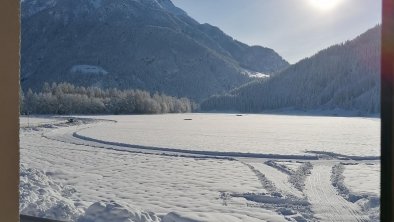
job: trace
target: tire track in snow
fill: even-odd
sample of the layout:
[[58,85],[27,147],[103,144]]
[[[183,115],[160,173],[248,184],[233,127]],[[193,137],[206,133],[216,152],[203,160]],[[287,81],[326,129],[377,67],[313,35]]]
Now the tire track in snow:
[[304,191],[309,201],[312,205],[312,210],[316,218],[320,221],[334,221],[353,222],[351,221],[359,222],[368,221],[368,217],[364,216],[358,205],[352,203],[344,199],[337,191],[332,185],[330,180],[331,176],[331,169],[334,163],[326,162],[319,162],[315,161],[311,174],[306,180],[305,187]]

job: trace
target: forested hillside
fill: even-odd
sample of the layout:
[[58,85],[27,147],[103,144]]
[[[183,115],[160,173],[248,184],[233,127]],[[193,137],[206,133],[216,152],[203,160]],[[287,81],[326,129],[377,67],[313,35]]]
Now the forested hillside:
[[25,95],[21,92],[21,114],[145,114],[172,113],[191,112],[196,105],[186,98],[177,98],[158,93],[152,94],[146,91],[138,90],[120,90],[113,88],[104,90],[96,87],[90,87],[86,88],[82,86],[75,86],[69,83],[51,84],[45,83],[40,92],[33,92],[30,88]]
[[353,40],[324,49],[313,56],[305,59],[291,66],[282,72],[268,79],[264,80],[253,81],[233,90],[226,94],[213,96],[206,100],[201,105],[201,109],[205,111],[224,111],[259,112],[287,108],[298,110],[323,110],[340,109],[359,112],[360,113],[378,113],[380,106],[380,46],[381,26],[376,26]]
[[251,80],[250,76],[260,73],[269,75],[287,67],[288,63],[272,49],[259,46],[250,46],[233,39],[218,28],[208,24],[200,24],[175,5],[169,0],[85,0],[81,1],[67,0],[24,0],[21,4],[21,84],[24,91],[28,89],[39,90],[44,82],[69,82],[75,85],[89,87],[128,89],[143,89],[151,92],[160,91],[172,96],[187,97],[199,101],[214,94],[225,92]]

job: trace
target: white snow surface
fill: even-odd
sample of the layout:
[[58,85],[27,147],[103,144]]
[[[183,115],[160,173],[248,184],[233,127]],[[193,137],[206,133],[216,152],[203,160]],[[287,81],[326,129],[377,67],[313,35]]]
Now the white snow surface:
[[[193,212],[225,214],[227,218],[243,215],[254,220],[267,221],[285,221],[284,217],[270,210],[246,207],[245,201],[236,199],[229,201],[230,207],[224,205],[223,200],[219,198],[221,192],[265,192],[253,173],[241,163],[236,161],[212,159],[190,158],[132,153],[89,146],[72,144],[49,139],[41,136],[44,134],[55,130],[43,127],[40,131],[27,129],[22,129],[20,135],[20,142],[21,162],[30,168],[39,169],[51,175],[52,180],[65,186],[72,186],[77,192],[70,199],[79,203],[79,209],[85,210],[94,202],[115,200],[137,205],[141,209],[154,212],[159,215],[164,215],[171,212]],[[72,126],[69,130],[76,130]]]
[[78,203],[75,203],[71,198],[76,191],[72,186],[64,185],[54,181],[43,171],[26,167],[25,164],[21,164],[20,171],[20,213],[33,216],[50,218],[51,219],[56,219],[68,221],[75,221],[83,211],[77,207]]
[[310,176],[306,179],[306,186],[305,188],[306,194],[312,205],[312,209],[315,213],[315,217],[320,221],[339,221],[347,222],[356,221],[367,221],[367,216],[363,214],[359,205],[349,202],[339,195],[338,191],[331,185],[330,176],[330,172],[332,168],[333,164],[331,163],[324,164],[315,164]]
[[77,197],[73,196],[77,191],[71,186],[62,184],[53,180],[50,172],[46,173],[37,169],[27,168],[21,163],[20,172],[20,213],[33,216],[66,221],[91,222],[105,222],[109,221],[114,222],[160,222],[160,218],[153,212],[144,212],[122,201],[122,205],[113,201],[100,201],[93,204],[87,208],[86,212],[79,206],[82,206]]
[[126,203],[120,204],[114,201],[100,201],[102,202],[97,202],[93,204],[86,210],[85,214],[78,219],[78,222],[137,222],[160,222],[160,218],[156,214],[152,212],[144,212]]
[[163,217],[165,218],[161,221],[166,222],[214,222],[212,221],[219,222],[257,222],[262,221],[255,218],[252,218],[245,215],[239,214],[231,214],[209,213],[201,213],[197,212],[187,213],[180,213],[172,212]]
[[297,161],[277,161],[275,162],[284,166],[293,171],[296,171],[301,165],[301,163]]
[[353,193],[359,194],[363,194],[375,196],[380,196],[380,164],[377,163],[371,164],[360,163],[355,165],[345,165],[344,172],[343,171],[344,178],[344,182],[347,188]]
[[63,122],[66,120],[63,118],[59,118],[47,116],[29,116],[31,117],[26,117],[20,118],[20,127],[36,127],[46,125],[50,125]]
[[[305,154],[305,151],[322,151],[338,153],[347,155],[366,156],[380,156],[380,119],[374,118],[303,116],[271,115],[249,115],[237,116],[233,114],[170,114],[153,116],[146,115],[130,116],[108,116],[104,118],[119,121],[115,124],[104,124],[79,131],[78,134],[91,138],[107,141],[137,145],[191,150],[233,152],[276,154]],[[184,121],[184,119],[192,119],[192,121]]]
[[[99,116],[90,118],[113,120],[117,121],[97,121],[86,124],[66,124],[66,118],[31,117],[29,121],[36,123],[35,127],[26,127],[26,117],[21,117],[20,143],[21,163],[21,212],[30,215],[82,222],[103,221],[129,221],[158,222],[203,221],[207,222],[272,221],[378,221],[379,212],[375,205],[377,192],[379,173],[378,161],[334,159],[304,160],[286,160],[246,158],[222,158],[194,155],[186,157],[176,153],[158,151],[146,153],[142,150],[90,141],[74,137],[74,133],[110,141],[119,141],[134,144],[137,137],[150,146],[156,146],[160,141],[166,143],[164,147],[176,148],[191,144],[190,149],[200,148],[205,151],[204,145],[214,150],[232,150],[237,152],[248,150],[249,145],[261,143],[267,146],[250,149],[259,152],[294,154],[303,153],[303,149],[296,149],[307,144],[326,144],[329,151],[341,153],[339,147],[344,140],[327,142],[328,138],[340,138],[341,133],[347,136],[344,154],[356,154],[346,143],[359,146],[357,154],[361,156],[375,154],[366,148],[375,146],[375,142],[371,142],[351,131],[355,130],[364,136],[369,132],[369,139],[374,138],[375,131],[364,127],[376,127],[378,120],[365,118],[301,117],[262,115],[237,116],[233,114],[176,114],[151,116]],[[370,195],[353,204],[341,196],[330,181],[332,166],[341,163],[358,163],[354,165],[345,164],[344,183],[351,191]],[[300,179],[305,180],[305,187],[297,190],[289,180],[289,174],[298,170],[305,162],[312,165],[311,173]],[[364,168],[372,179],[365,185],[361,182],[352,182],[352,177],[362,176]],[[321,125],[327,132],[314,135]],[[266,165],[267,160],[276,162],[278,166]],[[285,139],[276,141],[265,134]],[[235,149],[227,149],[231,143],[236,144]],[[310,133],[311,142],[306,139],[305,133]],[[277,169],[281,166],[285,167],[289,172]],[[191,139],[187,144],[184,137]],[[193,135],[200,139],[193,141]],[[183,121],[189,117],[193,121]],[[266,141],[260,140],[262,136]]]
[[263,173],[267,178],[268,179],[273,182],[274,186],[284,194],[287,195],[292,195],[301,198],[303,197],[303,194],[288,182],[289,176],[282,172],[274,168],[263,163],[249,163],[256,169]]

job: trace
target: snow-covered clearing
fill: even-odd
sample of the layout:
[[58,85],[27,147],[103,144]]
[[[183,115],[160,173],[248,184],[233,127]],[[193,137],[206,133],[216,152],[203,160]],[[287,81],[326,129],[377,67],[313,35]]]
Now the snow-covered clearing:
[[[347,155],[364,156],[380,156],[380,122],[378,118],[337,117],[266,115],[247,115],[237,116],[233,114],[169,114],[153,116],[146,115],[130,116],[116,116],[98,117],[117,120],[116,127],[112,124],[102,124],[96,127],[83,130],[78,132],[79,135],[99,140],[136,145],[156,147],[163,147],[186,150],[255,153],[305,155],[305,151],[323,151]],[[183,119],[193,119],[187,122]]]
[[343,175],[344,173],[344,182],[351,192],[362,194],[379,196],[380,192],[380,163],[361,163],[359,164],[349,165],[345,165]]
[[[361,166],[375,166],[379,162],[372,160],[344,160],[334,155],[330,156],[307,154],[315,159],[283,159],[284,155],[275,155],[285,152],[277,149],[272,158],[238,157],[237,153],[225,152],[228,156],[223,155],[215,156],[215,152],[187,153],[180,152],[176,144],[173,150],[149,149],[158,145],[156,139],[163,140],[165,132],[168,126],[168,138],[174,136],[174,127],[163,125],[177,117],[181,117],[178,133],[185,135],[181,130],[190,129],[181,126],[199,119],[203,115],[167,115],[151,116],[157,123],[147,122],[159,135],[155,138],[142,121],[148,120],[146,116],[132,116],[130,121],[124,116],[119,117],[111,116],[90,117],[97,120],[78,120],[74,123],[67,123],[67,117],[48,124],[47,118],[32,120],[38,122],[32,127],[26,127],[26,117],[21,118],[20,144],[21,160],[21,212],[31,215],[83,222],[98,221],[135,221],[158,222],[201,221],[211,222],[220,221],[371,221],[367,218],[377,221],[376,214],[378,206],[366,204],[372,201],[354,203],[344,198],[331,181],[332,167],[338,164],[357,163]],[[344,176],[344,184],[353,192],[365,191],[363,201],[376,197],[376,188],[370,192],[374,179],[369,180],[369,186],[361,187],[355,183],[347,182],[346,177],[365,177],[360,170],[351,168],[357,165],[345,165]],[[192,134],[198,132],[205,138],[210,138],[216,132],[218,142],[228,131],[223,128],[230,127],[223,118],[231,118],[228,114],[218,119],[225,124],[215,130],[206,130],[197,123],[192,128]],[[147,147],[132,146],[135,133],[139,135],[146,130]],[[115,143],[103,143],[78,137],[76,133],[110,139]],[[369,173],[379,178],[379,168],[374,168]],[[130,147],[116,143],[117,139],[129,142]],[[244,138],[246,145],[258,135]],[[213,145],[212,139],[201,143]],[[192,117],[193,121],[182,121],[188,117]],[[235,121],[241,118],[232,115]],[[297,151],[288,155],[297,154],[301,151]],[[176,135],[172,140],[179,140]],[[239,152],[245,149],[232,150]],[[159,133],[159,128],[165,131]],[[166,120],[161,122],[160,117]]]

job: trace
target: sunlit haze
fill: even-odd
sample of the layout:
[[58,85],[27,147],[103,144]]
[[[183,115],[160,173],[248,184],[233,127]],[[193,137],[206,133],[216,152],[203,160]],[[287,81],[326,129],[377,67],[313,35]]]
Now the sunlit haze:
[[334,44],[343,42],[352,39],[377,24],[381,23],[381,2],[374,0],[173,0],[173,3],[184,10],[193,18],[202,23],[208,23],[212,25],[217,26],[230,36],[242,42],[252,45],[259,45],[271,48],[278,52],[282,56],[292,64],[306,57],[311,56],[320,50]]
[[315,7],[322,10],[331,10],[338,6],[338,4],[343,2],[343,0],[310,0],[310,3]]

